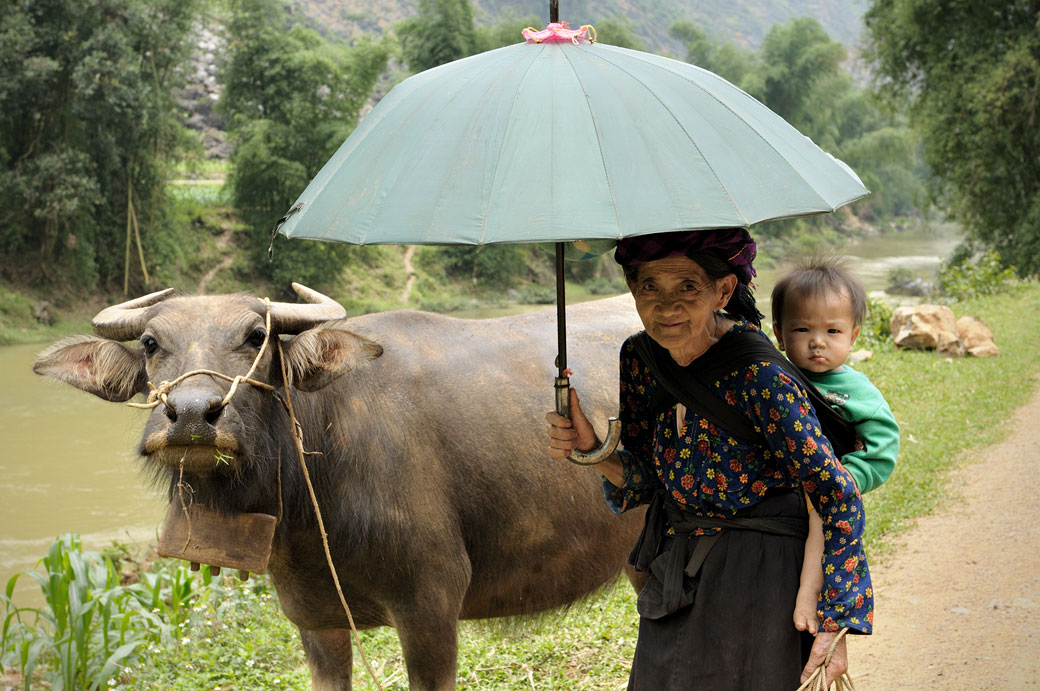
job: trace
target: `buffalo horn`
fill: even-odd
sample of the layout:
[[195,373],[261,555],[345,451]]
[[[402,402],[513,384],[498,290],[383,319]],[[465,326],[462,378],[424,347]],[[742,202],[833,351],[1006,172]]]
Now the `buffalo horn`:
[[145,325],[144,314],[147,308],[165,299],[175,292],[173,288],[169,288],[102,309],[92,320],[92,324],[95,334],[103,338],[120,341],[136,340],[141,334]]
[[276,302],[271,302],[271,309],[272,329],[282,333],[298,333],[306,330],[321,322],[346,318],[346,311],[340,304],[331,298],[305,286],[294,282],[292,288],[307,304],[300,304]]

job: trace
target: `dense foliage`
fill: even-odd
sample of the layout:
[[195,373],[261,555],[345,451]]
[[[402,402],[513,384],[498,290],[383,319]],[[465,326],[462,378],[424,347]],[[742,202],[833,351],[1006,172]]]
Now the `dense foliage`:
[[395,30],[400,39],[404,60],[413,72],[418,72],[474,54],[477,50],[477,42],[470,0],[418,0],[417,15],[395,25]]
[[351,47],[325,39],[314,31],[297,25],[287,28],[286,6],[279,0],[234,0],[228,30],[230,46],[222,77],[226,85],[220,107],[228,118],[236,143],[229,182],[234,206],[247,226],[249,269],[286,289],[293,280],[321,288],[332,284],[350,256],[350,247],[330,243],[278,242],[271,263],[266,257],[273,227],[353,128],[388,58],[385,47],[366,39]]
[[947,298],[955,301],[973,299],[982,296],[1004,292],[1017,278],[1016,269],[1012,266],[1003,267],[999,253],[990,250],[975,258],[957,253],[942,265],[938,278],[941,292]]
[[[672,36],[683,41],[687,48],[687,61],[720,74],[756,97],[828,152],[849,164],[860,176],[871,193],[869,198],[853,206],[854,214],[866,221],[886,220],[919,213],[925,202],[925,182],[927,173],[920,155],[917,139],[903,118],[885,113],[870,92],[857,86],[845,66],[847,57],[845,48],[830,38],[816,19],[804,17],[772,26],[757,53],[744,51],[732,43],[713,38],[701,28],[689,22],[676,23],[671,29]],[[790,233],[792,223],[770,226],[773,233]]]
[[[12,669],[22,676],[24,689],[45,687],[59,691],[89,691],[144,688],[133,677],[145,667],[145,660],[176,660],[177,668],[148,670],[157,680],[146,687],[172,689],[177,678],[187,672],[198,687],[200,677],[208,677],[205,689],[232,677],[249,688],[268,688],[286,673],[269,662],[273,646],[290,649],[299,665],[300,652],[285,620],[282,640],[249,641],[253,620],[241,614],[243,610],[262,611],[272,599],[263,576],[244,584],[231,576],[213,577],[209,565],[194,574],[185,562],[161,559],[145,569],[132,560],[126,546],[116,545],[102,554],[84,549],[79,535],[69,534],[54,541],[37,570],[13,576],[0,597],[0,670]],[[219,658],[211,660],[191,648],[190,627],[229,632]],[[44,603],[37,607],[19,605],[13,594],[20,578],[37,582]],[[245,641],[244,650],[227,644],[232,637]],[[292,675],[306,682],[306,671],[300,670]]]
[[971,237],[998,251],[1005,262],[1014,263],[1026,275],[1040,271],[1040,100],[1040,3],[1035,0],[999,0],[981,3],[970,0],[874,0],[865,17],[878,86],[896,106],[907,105],[912,122],[922,132],[925,156],[935,178],[934,192],[942,207],[964,224]]
[[160,264],[177,250],[161,239],[164,210],[163,163],[175,148],[180,136],[171,97],[186,50],[186,38],[198,4],[193,0],[11,0],[0,15],[0,211],[0,278],[25,285],[87,289],[121,281],[124,271],[129,210],[132,202],[148,260]]

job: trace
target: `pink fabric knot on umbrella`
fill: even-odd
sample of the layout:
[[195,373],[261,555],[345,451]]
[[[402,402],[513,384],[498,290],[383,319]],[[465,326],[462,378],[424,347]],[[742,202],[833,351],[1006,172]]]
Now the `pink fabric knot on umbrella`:
[[525,41],[536,43],[550,42],[569,42],[577,44],[583,39],[593,44],[596,40],[596,31],[592,25],[584,25],[577,29],[571,29],[567,22],[550,22],[544,30],[539,31],[530,26],[521,31]]

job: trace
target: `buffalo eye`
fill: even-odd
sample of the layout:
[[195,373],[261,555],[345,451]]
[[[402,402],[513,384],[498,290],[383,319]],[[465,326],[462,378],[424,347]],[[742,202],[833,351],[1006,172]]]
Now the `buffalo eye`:
[[140,342],[144,349],[147,355],[151,355],[155,353],[158,348],[158,343],[155,338],[149,335],[145,335],[140,338]]
[[261,348],[267,337],[267,332],[263,327],[258,327],[252,331],[247,340],[248,344],[257,349]]

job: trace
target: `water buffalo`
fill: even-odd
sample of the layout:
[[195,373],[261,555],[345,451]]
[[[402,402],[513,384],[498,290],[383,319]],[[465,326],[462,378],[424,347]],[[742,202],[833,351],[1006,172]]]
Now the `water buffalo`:
[[[307,459],[343,591],[358,627],[395,626],[400,637],[411,688],[444,690],[456,687],[457,619],[523,615],[557,607],[588,594],[618,576],[641,525],[637,512],[614,517],[605,506],[597,472],[548,458],[544,414],[552,403],[555,316],[549,311],[489,320],[463,320],[409,310],[346,318],[341,306],[319,293],[293,285],[306,304],[271,303],[271,340],[252,377],[275,386],[275,392],[244,384],[227,403],[228,381],[204,373],[186,378],[149,415],[139,448],[145,466],[173,498],[180,471],[196,502],[222,512],[278,512],[280,486],[283,516],[275,535],[268,569],[285,614],[299,627],[315,690],[351,688],[352,652],[347,620],[334,589],[284,408],[275,395],[282,387],[276,338],[282,346],[296,413],[306,449],[322,453]],[[174,296],[167,290],[105,309],[94,319],[95,336],[71,336],[40,354],[33,369],[111,401],[123,401],[192,370],[212,370],[232,377],[248,371],[266,338],[264,301],[250,295]],[[583,407],[601,421],[617,409],[617,351],[625,336],[640,328],[630,299],[614,298],[569,309],[570,359],[583,393]]]

